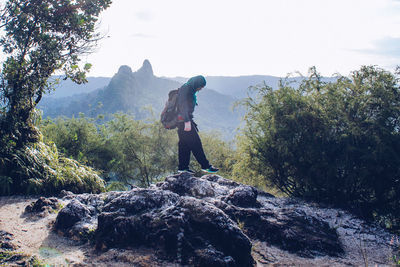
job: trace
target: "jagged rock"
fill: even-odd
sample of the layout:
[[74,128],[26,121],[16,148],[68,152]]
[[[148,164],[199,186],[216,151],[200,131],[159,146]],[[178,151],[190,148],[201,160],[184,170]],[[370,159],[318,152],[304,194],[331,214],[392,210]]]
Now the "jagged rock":
[[195,262],[197,266],[218,267],[227,267],[236,266],[234,259],[230,256],[225,257],[225,255],[217,251],[208,249],[202,249],[204,250],[199,250],[195,251],[196,256],[195,258]]
[[59,213],[54,224],[54,229],[74,239],[80,239],[85,240],[92,237],[97,228],[97,224],[98,215],[105,203],[104,201],[108,197],[113,198],[120,194],[117,192],[108,192],[110,193],[96,194],[83,194],[77,195],[69,193],[65,194],[63,200],[71,200]]
[[312,216],[302,213],[299,214],[296,210],[275,208],[276,209],[269,209],[264,207],[259,209],[245,209],[226,204],[226,203],[217,202],[214,204],[222,210],[232,218],[241,224],[250,238],[258,240],[265,241],[270,244],[293,253],[306,257],[325,256],[325,255],[334,256],[338,256],[344,252],[335,229],[331,228],[328,223],[322,221]]
[[[170,176],[165,179],[165,182],[159,183],[155,186],[163,190],[168,190],[176,193],[182,196],[192,196],[198,198],[210,197],[214,197],[217,192],[213,188],[211,183],[207,180],[201,180],[195,177],[190,176],[188,173],[184,173],[180,176]],[[184,182],[181,181],[184,180]]]
[[327,256],[336,257],[344,255],[343,245],[336,226],[332,223],[333,219],[322,216],[317,209],[299,200],[276,198],[253,187],[240,184],[216,175],[206,175],[200,178],[194,177],[187,173],[167,177],[164,181],[145,189],[135,188],[126,192],[112,192],[96,195],[86,194],[65,196],[71,202],[60,211],[55,224],[55,228],[67,235],[82,239],[90,234],[98,249],[120,248],[145,246],[157,249],[165,257],[178,263],[199,266],[252,266],[254,262],[251,252],[252,242],[259,241],[297,255],[301,257],[312,258],[319,256]]
[[222,199],[225,201],[236,206],[243,207],[259,207],[260,205],[257,201],[257,195],[258,193],[256,189],[250,186],[243,186],[243,185],[238,187],[231,190],[230,191],[228,196]]
[[59,197],[64,198],[72,198],[74,197],[74,193],[70,191],[64,190],[62,190],[59,195]]
[[43,216],[45,216],[47,212],[52,212],[53,210],[57,210],[60,206],[58,199],[53,197],[49,198],[41,197],[36,201],[31,203],[30,205],[26,206],[25,211],[27,213],[39,213]]
[[60,211],[55,222],[54,228],[67,234],[71,236],[75,234],[74,227],[76,228],[78,222],[80,223],[87,220],[90,216],[90,208],[86,205],[80,202],[79,200],[73,199],[67,206]]
[[2,230],[0,230],[0,249],[9,250],[14,250],[18,247],[12,243],[13,236],[12,234]]

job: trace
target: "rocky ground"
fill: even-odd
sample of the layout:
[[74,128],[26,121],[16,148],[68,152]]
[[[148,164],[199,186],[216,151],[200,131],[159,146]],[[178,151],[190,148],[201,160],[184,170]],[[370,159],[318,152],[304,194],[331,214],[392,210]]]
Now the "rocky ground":
[[397,249],[395,237],[377,226],[368,224],[345,211],[323,207],[291,198],[276,198],[255,188],[237,183],[215,175],[206,175],[200,178],[185,173],[168,177],[162,182],[145,189],[138,188],[125,192],[110,192],[96,195],[90,194],[76,195],[66,191],[58,198],[47,198],[33,199],[17,197],[0,198],[0,265],[32,266],[36,261],[55,266],[245,266],[393,266],[393,250]]

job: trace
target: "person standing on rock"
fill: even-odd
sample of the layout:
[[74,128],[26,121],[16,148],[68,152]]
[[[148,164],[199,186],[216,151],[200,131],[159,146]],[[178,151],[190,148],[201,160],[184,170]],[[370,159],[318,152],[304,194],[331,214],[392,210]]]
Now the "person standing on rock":
[[193,173],[195,172],[189,169],[190,158],[191,152],[201,166],[202,171],[209,173],[216,173],[219,169],[212,166],[207,159],[203,150],[202,143],[198,133],[197,125],[193,120],[193,114],[195,107],[197,104],[197,94],[206,84],[206,79],[200,75],[191,78],[183,85],[179,88],[178,95],[178,110],[179,114],[178,119],[178,135],[179,139],[178,146],[178,156],[179,160],[178,173],[185,172]]

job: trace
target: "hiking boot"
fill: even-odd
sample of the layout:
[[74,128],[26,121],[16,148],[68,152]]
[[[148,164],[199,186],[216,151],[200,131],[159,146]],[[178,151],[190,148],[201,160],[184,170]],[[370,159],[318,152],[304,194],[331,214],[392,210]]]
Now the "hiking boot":
[[202,171],[209,173],[215,173],[219,171],[219,169],[214,167],[211,165],[210,167],[206,169],[202,169]]
[[187,172],[191,174],[195,174],[195,171],[188,169],[184,169],[186,170],[178,170],[178,174],[179,173]]

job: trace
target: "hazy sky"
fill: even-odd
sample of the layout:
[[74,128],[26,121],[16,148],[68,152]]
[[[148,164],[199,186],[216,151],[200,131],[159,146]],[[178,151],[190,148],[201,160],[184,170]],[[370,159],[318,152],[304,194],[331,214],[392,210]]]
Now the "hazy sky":
[[101,31],[109,36],[100,42],[95,53],[82,59],[94,64],[89,76],[112,76],[121,65],[128,65],[134,70],[140,67],[145,59],[149,59],[157,76],[163,76],[222,75],[231,76],[257,74],[283,76],[290,72],[299,71],[305,75],[309,67],[314,66],[324,75],[330,76],[336,72],[346,75],[363,65],[376,65],[392,71],[396,65],[400,65],[400,0],[204,0],[200,1],[188,0],[114,0],[110,8],[101,15]]
[[400,0],[201,0],[114,0],[112,6],[102,14],[101,27],[103,32],[107,32],[110,37],[100,42],[97,52],[86,59],[94,64],[90,76],[112,76],[120,65],[129,65],[135,70],[141,66],[144,59],[149,59],[157,76],[225,75],[230,76],[256,74],[284,76],[288,73],[297,71],[306,74],[309,67],[314,66],[324,75],[330,76],[336,72],[346,75],[363,65],[377,65],[389,70],[394,70],[396,64],[400,65]]

